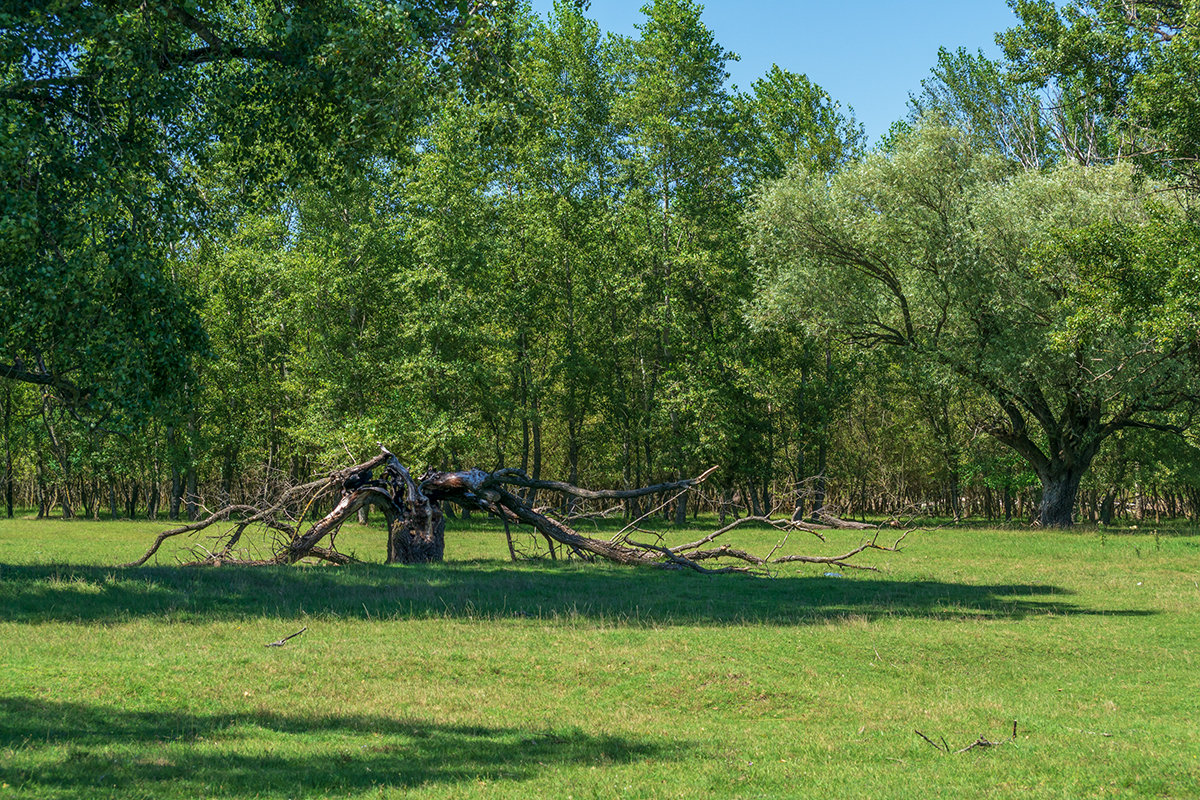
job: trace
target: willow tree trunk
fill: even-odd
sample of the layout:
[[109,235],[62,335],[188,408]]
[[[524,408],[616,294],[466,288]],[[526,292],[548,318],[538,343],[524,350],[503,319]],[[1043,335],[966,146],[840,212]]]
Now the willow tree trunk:
[[1060,468],[1047,470],[1038,475],[1042,484],[1042,498],[1039,514],[1040,524],[1045,527],[1070,527],[1074,521],[1074,512],[1080,484],[1085,468]]

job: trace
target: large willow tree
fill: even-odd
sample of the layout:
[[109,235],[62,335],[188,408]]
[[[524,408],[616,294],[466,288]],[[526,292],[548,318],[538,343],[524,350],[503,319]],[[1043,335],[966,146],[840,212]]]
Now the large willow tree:
[[1041,523],[1070,526],[1080,481],[1107,438],[1127,427],[1179,428],[1170,415],[1200,395],[1194,319],[1166,327],[1155,322],[1166,312],[1178,321],[1177,294],[1154,289],[1194,272],[1196,250],[1177,214],[1162,208],[1152,215],[1130,168],[1062,166],[1047,172],[1017,170],[1009,161],[977,151],[963,133],[929,124],[831,179],[795,172],[768,190],[751,218],[769,306],[779,315],[811,315],[818,325],[861,346],[890,348],[914,370],[931,370],[944,384],[975,389],[991,400],[991,412],[977,424],[1028,462],[1042,483]]

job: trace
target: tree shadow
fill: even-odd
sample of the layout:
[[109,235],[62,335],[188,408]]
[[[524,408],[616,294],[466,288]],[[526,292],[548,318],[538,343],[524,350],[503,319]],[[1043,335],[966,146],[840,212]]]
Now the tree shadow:
[[[448,725],[380,716],[294,716],[269,713],[217,714],[126,710],[75,703],[11,697],[0,699],[0,782],[43,798],[62,798],[243,795],[291,797],[354,793],[377,787],[399,788],[482,779],[516,781],[528,779],[553,766],[625,763],[662,755],[661,745],[622,737],[590,735],[582,732]],[[673,753],[683,746],[671,744]]]
[[978,618],[1019,619],[1036,614],[1140,616],[1154,611],[1087,607],[1070,601],[1071,590],[1044,584],[980,584],[917,580],[894,580],[856,575],[841,577],[795,576],[760,581],[739,576],[714,576],[597,564],[558,563],[529,565],[484,561],[418,566],[358,565],[346,568],[249,567],[192,568],[162,567],[123,569],[75,565],[0,565],[0,622],[104,622],[163,615],[177,621],[204,621],[262,616],[289,618],[324,615],[348,618],[592,618],[618,624],[805,624],[845,618],[916,617],[947,619]]

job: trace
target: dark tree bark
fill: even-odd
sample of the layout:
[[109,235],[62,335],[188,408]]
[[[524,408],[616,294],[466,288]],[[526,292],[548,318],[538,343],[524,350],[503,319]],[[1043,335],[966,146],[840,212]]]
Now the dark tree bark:
[[1043,526],[1058,527],[1070,527],[1074,521],[1074,513],[1079,487],[1083,472],[1077,469],[1065,469],[1039,475],[1042,482],[1042,499],[1039,515],[1039,521]]

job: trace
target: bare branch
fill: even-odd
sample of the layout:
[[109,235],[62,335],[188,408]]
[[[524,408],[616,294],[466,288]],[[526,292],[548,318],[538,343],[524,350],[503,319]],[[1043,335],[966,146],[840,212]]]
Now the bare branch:
[[[274,502],[261,509],[246,505],[231,505],[208,515],[205,519],[160,533],[142,558],[124,566],[144,565],[167,539],[183,534],[196,534],[219,522],[233,522],[233,526],[213,537],[220,545],[211,549],[196,547],[201,556],[191,564],[291,564],[311,557],[334,564],[351,564],[357,560],[336,550],[333,542],[342,525],[364,507],[377,506],[383,510],[388,526],[388,561],[441,561],[444,518],[439,504],[448,501],[498,517],[504,522],[510,558],[523,557],[512,537],[510,523],[525,524],[546,540],[551,557],[557,557],[556,544],[573,556],[586,559],[600,558],[622,564],[682,568],[708,574],[738,573],[768,575],[768,564],[803,562],[875,570],[871,567],[849,563],[848,559],[868,549],[897,550],[877,544],[874,539],[838,556],[776,556],[791,531],[802,530],[823,539],[817,525],[763,515],[739,519],[692,542],[671,546],[659,534],[639,528],[639,522],[700,485],[716,468],[695,477],[632,490],[593,491],[553,481],[533,481],[513,470],[444,472],[428,471],[418,482],[398,458],[381,445],[379,455],[361,464],[328,473],[326,477],[284,490]],[[624,499],[666,492],[668,499],[630,523],[611,539],[598,539],[580,534],[565,520],[556,519],[526,503],[510,486],[544,489],[583,499]],[[748,524],[761,524],[784,534],[765,558],[728,545],[702,549],[726,533]],[[233,548],[252,525],[279,533],[267,558],[236,557]],[[331,510],[302,531],[300,522],[318,499],[329,494],[336,498]],[[745,564],[708,568],[697,562],[728,558]],[[655,542],[629,540],[631,532],[657,537]],[[383,467],[383,478],[373,478],[374,470]]]

